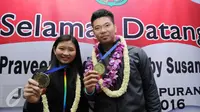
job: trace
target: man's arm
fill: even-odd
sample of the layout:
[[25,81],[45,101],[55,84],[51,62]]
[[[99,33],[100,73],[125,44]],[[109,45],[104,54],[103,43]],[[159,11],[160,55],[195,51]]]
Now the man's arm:
[[157,87],[154,77],[151,66],[149,59],[147,55],[144,51],[144,50],[141,49],[138,53],[140,62],[139,66],[139,70],[142,78],[144,94],[146,106],[147,112],[161,112],[161,108],[160,101],[157,89]]

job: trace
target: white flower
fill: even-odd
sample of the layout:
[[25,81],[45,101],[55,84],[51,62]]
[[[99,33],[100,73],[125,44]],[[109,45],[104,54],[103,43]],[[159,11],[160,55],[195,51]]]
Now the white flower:
[[[99,84],[101,88],[107,96],[111,97],[113,98],[122,96],[127,90],[129,80],[130,76],[130,65],[128,53],[128,50],[126,42],[124,38],[120,36],[120,39],[122,43],[124,46],[123,52],[124,62],[124,69],[123,73],[124,73],[122,84],[119,90],[116,90],[112,91],[108,88],[103,86],[103,79],[101,79],[99,80]],[[92,59],[93,65],[96,65],[97,61],[95,50],[94,48],[92,54]]]

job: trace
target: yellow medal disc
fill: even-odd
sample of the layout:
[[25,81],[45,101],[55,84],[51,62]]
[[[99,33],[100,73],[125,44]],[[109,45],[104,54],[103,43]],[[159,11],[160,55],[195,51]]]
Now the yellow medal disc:
[[101,63],[97,63],[94,67],[94,70],[98,72],[100,75],[104,74],[105,70],[105,66]]
[[44,88],[45,88],[49,85],[50,81],[50,80],[49,76],[44,73],[40,72],[38,73],[36,73],[33,77],[33,79],[39,83],[39,87]]

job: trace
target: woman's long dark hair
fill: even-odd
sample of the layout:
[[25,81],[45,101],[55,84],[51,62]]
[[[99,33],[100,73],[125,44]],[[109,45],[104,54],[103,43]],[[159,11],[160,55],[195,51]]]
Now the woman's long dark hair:
[[71,42],[75,45],[76,49],[76,55],[74,59],[69,65],[71,70],[69,71],[73,71],[73,75],[77,73],[78,71],[80,75],[81,74],[83,73],[83,68],[82,63],[80,50],[78,40],[77,42],[76,38],[71,35],[63,35],[59,37],[55,40],[55,41],[52,48],[51,55],[50,65],[50,69],[54,67],[58,67],[60,64],[59,60],[57,59],[55,54],[54,53],[54,49],[56,49],[59,43],[65,41],[73,41]]

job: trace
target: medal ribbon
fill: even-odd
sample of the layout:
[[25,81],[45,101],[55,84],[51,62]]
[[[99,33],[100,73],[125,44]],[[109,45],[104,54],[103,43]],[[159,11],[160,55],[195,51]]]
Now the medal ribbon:
[[[67,91],[67,81],[66,70],[64,70],[64,95],[63,100],[64,98],[63,103],[63,112],[65,112],[67,105],[66,105]],[[65,68],[66,67],[68,66],[66,65],[62,65],[64,66],[56,67],[55,67],[45,72],[47,74],[49,74],[57,71]]]
[[55,72],[64,68],[68,66],[66,65],[62,65],[64,66],[55,67],[51,69],[46,71],[45,73],[48,74]]
[[64,72],[64,95],[63,100],[64,98],[63,103],[63,112],[65,112],[67,105],[66,106],[67,93],[67,82],[66,69]]
[[[108,55],[112,53],[113,49],[114,51],[118,44],[117,41],[113,47],[108,50],[110,51],[107,51],[102,57],[102,53],[100,52],[99,51],[100,57],[100,61],[105,59]],[[120,39],[117,39],[118,42]]]

